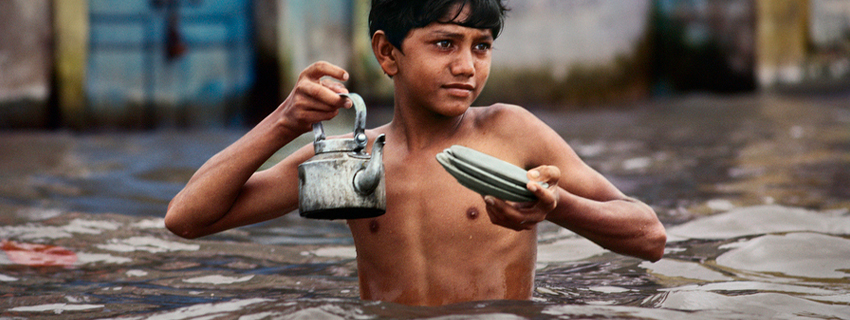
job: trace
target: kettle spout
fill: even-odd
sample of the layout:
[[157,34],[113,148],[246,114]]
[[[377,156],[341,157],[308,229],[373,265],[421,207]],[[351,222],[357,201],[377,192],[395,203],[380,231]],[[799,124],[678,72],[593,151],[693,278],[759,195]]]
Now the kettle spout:
[[383,148],[385,140],[385,135],[381,134],[376,139],[372,148],[372,155],[370,160],[365,166],[365,168],[358,171],[354,177],[354,187],[357,192],[364,195],[372,193],[378,185],[383,177],[384,173],[382,158]]

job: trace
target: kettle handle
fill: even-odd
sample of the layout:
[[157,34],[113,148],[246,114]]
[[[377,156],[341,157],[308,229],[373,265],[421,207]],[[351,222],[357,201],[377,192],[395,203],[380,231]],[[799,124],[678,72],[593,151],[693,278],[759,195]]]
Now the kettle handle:
[[[339,93],[340,96],[350,99],[353,103],[356,114],[355,113],[354,132],[354,140],[360,150],[366,147],[368,141],[365,133],[366,117],[366,108],[365,103],[360,95],[355,93]],[[324,130],[320,121],[312,125],[314,136],[314,143],[325,140]]]

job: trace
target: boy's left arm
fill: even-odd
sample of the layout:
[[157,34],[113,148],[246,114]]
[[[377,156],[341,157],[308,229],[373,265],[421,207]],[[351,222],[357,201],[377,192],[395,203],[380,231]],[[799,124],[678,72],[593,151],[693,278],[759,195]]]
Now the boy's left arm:
[[[534,168],[529,171],[528,176],[531,181],[526,187],[538,197],[537,202],[521,203],[508,202],[489,196],[485,197],[488,213],[493,223],[516,230],[532,229],[537,223],[547,220],[572,231],[614,252],[657,262],[662,257],[666,241],[666,232],[653,209],[638,200],[627,197],[599,173],[584,163],[561,137],[532,115],[525,128],[534,128],[525,139],[534,139],[540,143],[522,143],[530,157],[537,160],[528,161]],[[533,181],[547,182],[550,187],[543,189]]]

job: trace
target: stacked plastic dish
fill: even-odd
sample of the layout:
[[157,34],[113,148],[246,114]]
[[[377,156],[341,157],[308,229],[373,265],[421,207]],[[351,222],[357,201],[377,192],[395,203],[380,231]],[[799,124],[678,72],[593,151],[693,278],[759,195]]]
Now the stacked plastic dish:
[[[535,195],[525,187],[528,182],[527,171],[521,168],[497,158],[475,150],[459,145],[454,145],[435,156],[437,161],[462,185],[482,195],[490,195],[505,200],[517,202],[527,202],[536,200]],[[549,187],[546,183],[536,182],[545,188]]]

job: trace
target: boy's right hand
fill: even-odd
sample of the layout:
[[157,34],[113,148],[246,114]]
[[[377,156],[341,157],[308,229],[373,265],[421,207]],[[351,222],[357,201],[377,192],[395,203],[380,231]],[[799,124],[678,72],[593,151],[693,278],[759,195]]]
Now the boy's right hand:
[[299,134],[311,131],[313,123],[329,120],[336,116],[340,108],[349,108],[353,105],[350,100],[338,94],[343,93],[349,92],[340,81],[348,81],[349,75],[344,69],[324,61],[319,61],[309,66],[301,72],[293,90],[282,104],[275,111],[281,115],[277,120],[282,126]]

